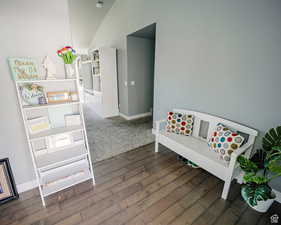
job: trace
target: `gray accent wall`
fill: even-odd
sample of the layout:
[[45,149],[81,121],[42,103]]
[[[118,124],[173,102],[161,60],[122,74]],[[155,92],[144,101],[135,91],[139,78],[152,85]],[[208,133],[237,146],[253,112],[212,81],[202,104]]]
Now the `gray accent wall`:
[[35,179],[32,163],[25,136],[23,123],[17,98],[15,86],[11,77],[7,61],[7,57],[33,57],[37,59],[40,64],[43,56],[49,55],[54,62],[58,64],[57,73],[61,75],[64,71],[62,61],[55,52],[60,48],[70,43],[70,36],[67,0],[50,0],[46,1],[42,0],[10,0],[0,2],[0,25],[1,29],[0,42],[0,100],[1,104],[0,117],[1,122],[0,131],[0,158],[9,157],[15,180],[18,185]]
[[[126,52],[125,40],[127,35],[155,22],[157,23],[156,34],[154,107],[154,121],[161,118],[165,117],[167,111],[175,107],[195,110],[220,116],[243,124],[256,129],[263,135],[270,128],[281,124],[281,106],[280,102],[281,90],[281,12],[281,1],[273,0],[218,0],[208,1],[200,0],[196,1],[186,0],[165,1],[161,0],[117,0],[107,14],[92,41],[92,46],[109,46],[116,47],[122,52]],[[119,67],[126,68],[126,56],[125,53],[119,61]],[[119,72],[119,80],[128,78],[125,70]],[[126,87],[121,86],[121,92],[126,93]]]
[[[140,114],[150,112],[153,105],[153,93],[154,71],[154,53],[155,49],[154,40],[153,40],[131,36],[127,36],[127,59],[128,91],[128,116],[131,116]],[[131,81],[135,81],[135,85],[131,85]]]
[[[122,52],[126,52],[126,36],[154,22],[157,22],[156,35],[154,108],[154,120],[164,117],[167,111],[175,107],[181,107],[209,113],[233,120],[257,129],[263,133],[271,127],[275,127],[281,122],[279,98],[281,91],[280,87],[281,81],[281,34],[280,30],[281,24],[281,2],[274,0],[245,0],[228,1],[216,0],[208,2],[202,0],[196,1],[187,0],[165,1],[157,0],[153,1],[145,0],[117,0],[106,16],[92,41],[92,46],[109,46],[116,47]],[[126,54],[122,54],[118,65],[126,69]],[[127,74],[125,70],[119,71],[119,78],[127,80]]]

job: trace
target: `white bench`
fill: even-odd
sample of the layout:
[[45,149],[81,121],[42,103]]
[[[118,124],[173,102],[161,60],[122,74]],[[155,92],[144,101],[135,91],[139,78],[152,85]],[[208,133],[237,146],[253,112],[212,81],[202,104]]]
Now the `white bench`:
[[[207,114],[198,112],[181,109],[175,109],[172,111],[187,114],[194,115],[194,120],[192,136],[186,136],[168,132],[160,126],[168,120],[162,120],[156,121],[156,129],[155,133],[156,137],[155,146],[155,152],[158,152],[158,145],[160,143],[185,158],[190,160],[195,163],[203,169],[211,173],[225,182],[222,194],[222,199],[227,199],[231,181],[239,175],[240,170],[236,162],[239,155],[245,153],[245,157],[250,157],[256,137],[259,133],[255,130],[231,121]],[[220,160],[217,153],[209,149],[207,142],[209,139],[218,123],[221,123],[228,127],[234,131],[239,131],[247,135],[247,142],[245,143],[238,149],[232,153],[230,162]]]

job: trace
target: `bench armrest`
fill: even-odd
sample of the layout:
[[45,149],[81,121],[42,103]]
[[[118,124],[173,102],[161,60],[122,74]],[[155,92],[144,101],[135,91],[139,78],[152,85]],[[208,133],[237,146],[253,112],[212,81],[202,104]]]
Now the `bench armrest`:
[[233,155],[236,159],[239,155],[240,155],[247,151],[247,150],[252,148],[253,146],[253,144],[246,144],[240,148],[232,153],[231,156]]
[[160,130],[160,127],[161,123],[167,122],[166,121],[166,119],[161,119],[163,120],[159,120],[155,122],[156,124],[156,132],[157,134]]
[[231,159],[229,165],[229,169],[230,169],[228,173],[230,174],[227,174],[231,177],[232,177],[234,169],[235,169],[235,167],[238,156],[242,154],[248,150],[251,150],[253,146],[253,142],[252,144],[246,144],[240,148],[235,151],[231,153]]

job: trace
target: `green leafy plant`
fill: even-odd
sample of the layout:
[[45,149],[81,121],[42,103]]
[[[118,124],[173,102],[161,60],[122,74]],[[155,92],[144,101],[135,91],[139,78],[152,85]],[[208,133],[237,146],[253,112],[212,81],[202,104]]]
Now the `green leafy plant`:
[[258,203],[258,201],[265,201],[274,198],[272,194],[272,189],[268,183],[273,179],[281,175],[281,126],[274,129],[273,128],[268,131],[263,139],[263,149],[259,150],[250,160],[243,156],[238,156],[238,162],[241,168],[245,173],[243,178],[245,183],[242,187],[241,191],[243,199],[251,206],[256,206]]
[[263,141],[263,149],[266,151],[271,151],[273,147],[278,146],[280,147],[281,145],[281,126],[276,127],[278,128],[272,128],[267,132],[263,138],[262,143]]

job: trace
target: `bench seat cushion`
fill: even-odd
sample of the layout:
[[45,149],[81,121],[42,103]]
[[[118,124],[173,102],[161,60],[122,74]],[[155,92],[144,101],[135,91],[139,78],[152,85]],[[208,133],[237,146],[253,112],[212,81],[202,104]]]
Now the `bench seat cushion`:
[[[211,163],[216,169],[217,170],[218,168],[222,170],[227,169],[229,164],[225,161],[220,159],[217,153],[213,151],[210,151],[207,142],[191,136],[185,136],[172,133],[168,132],[164,130],[161,130],[160,133],[159,142],[165,145],[170,148],[174,151],[181,155],[197,164],[204,169],[205,169],[209,171],[209,167]],[[222,178],[224,175],[224,171],[220,171]],[[172,145],[176,146],[181,146],[181,148],[173,148],[173,146]],[[185,151],[184,148],[189,148]],[[169,139],[170,140],[165,140],[165,139]],[[172,144],[169,144],[169,142],[172,143]]]

